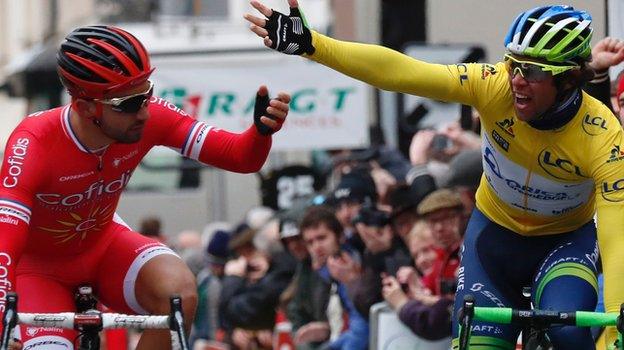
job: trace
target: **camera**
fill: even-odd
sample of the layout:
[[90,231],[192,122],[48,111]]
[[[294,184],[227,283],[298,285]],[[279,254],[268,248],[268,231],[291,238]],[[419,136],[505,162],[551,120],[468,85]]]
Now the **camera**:
[[441,294],[455,294],[456,292],[457,284],[455,279],[442,279],[440,282],[440,286]]
[[433,138],[431,142],[431,146],[430,147],[433,151],[438,152],[444,151],[446,149],[451,147],[452,146],[452,142],[446,135],[442,134],[436,134]]
[[246,269],[246,273],[249,273],[253,272],[261,270],[260,269],[259,267],[253,264],[247,264]]
[[391,219],[389,213],[377,209],[373,203],[367,200],[362,206],[359,212],[356,216],[352,221],[354,225],[357,223],[361,223],[367,226],[382,227],[390,224]]

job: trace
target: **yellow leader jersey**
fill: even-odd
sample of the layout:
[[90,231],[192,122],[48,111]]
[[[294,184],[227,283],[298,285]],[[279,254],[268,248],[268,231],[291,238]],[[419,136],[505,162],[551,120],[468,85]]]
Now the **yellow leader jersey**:
[[559,233],[573,230],[588,222],[596,211],[598,237],[605,278],[605,306],[608,311],[617,311],[620,303],[624,302],[624,151],[622,147],[622,129],[613,113],[599,101],[583,92],[581,106],[575,117],[563,127],[553,130],[538,130],[517,119],[513,107],[513,98],[504,64],[466,64],[444,65],[426,63],[381,46],[339,41],[313,32],[313,44],[316,50],[309,58],[381,89],[416,95],[444,101],[457,102],[475,107],[480,114],[482,126],[483,175],[476,196],[477,207],[491,220],[521,235],[539,235]]

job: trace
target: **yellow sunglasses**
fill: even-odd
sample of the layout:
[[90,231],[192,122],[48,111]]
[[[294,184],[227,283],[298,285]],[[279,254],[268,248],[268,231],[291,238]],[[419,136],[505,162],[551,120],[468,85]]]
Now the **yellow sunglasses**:
[[570,70],[580,69],[580,65],[551,65],[538,62],[523,60],[514,57],[509,54],[504,55],[506,65],[509,72],[514,76],[518,73],[526,80],[529,82],[539,82],[544,80],[551,76],[554,76]]

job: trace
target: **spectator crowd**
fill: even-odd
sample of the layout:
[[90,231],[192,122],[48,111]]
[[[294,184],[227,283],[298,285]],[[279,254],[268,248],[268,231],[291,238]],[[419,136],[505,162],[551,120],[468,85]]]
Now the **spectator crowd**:
[[[182,231],[170,242],[162,232],[158,218],[150,217],[143,219],[142,231],[172,246],[196,274],[199,300],[191,336],[192,349],[274,349],[280,333],[285,333],[295,349],[367,349],[370,335],[369,314],[372,305],[385,301],[412,332],[425,339],[436,340],[450,337],[450,306],[453,300],[463,229],[474,203],[474,194],[481,176],[480,140],[477,134],[452,125],[440,131],[423,130],[414,135],[408,161],[399,151],[383,146],[362,150],[328,151],[329,166],[323,166],[328,185],[324,191],[302,199],[291,208],[278,212],[266,207],[252,208],[238,223],[212,222],[202,232]],[[449,140],[447,149],[432,146],[437,134]]]

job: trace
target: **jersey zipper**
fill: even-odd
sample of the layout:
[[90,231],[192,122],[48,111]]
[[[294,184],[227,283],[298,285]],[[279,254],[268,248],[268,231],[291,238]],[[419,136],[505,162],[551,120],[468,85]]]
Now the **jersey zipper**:
[[[104,177],[103,170],[104,162],[103,158],[106,151],[106,149],[102,150],[99,150],[98,153],[92,153],[96,156],[98,161],[97,166],[97,182],[101,182],[103,187]],[[95,219],[99,221],[98,214],[101,202],[101,198],[96,194],[95,199],[94,197],[90,206],[88,217],[90,219]],[[88,235],[94,233],[92,228],[81,233],[80,242],[81,245],[83,239]]]
[[525,181],[525,190],[524,199],[523,203],[525,216],[524,225],[525,232],[527,227],[526,221],[529,217],[528,212],[528,203],[530,199],[529,197],[530,193],[530,188],[531,178],[534,172],[534,169],[536,165],[535,163],[537,160],[540,147],[534,147],[530,155],[531,158],[526,162],[529,164],[527,175]]
[[103,169],[103,156],[104,155],[101,154],[97,155],[98,159],[98,161],[97,169],[100,173]]

